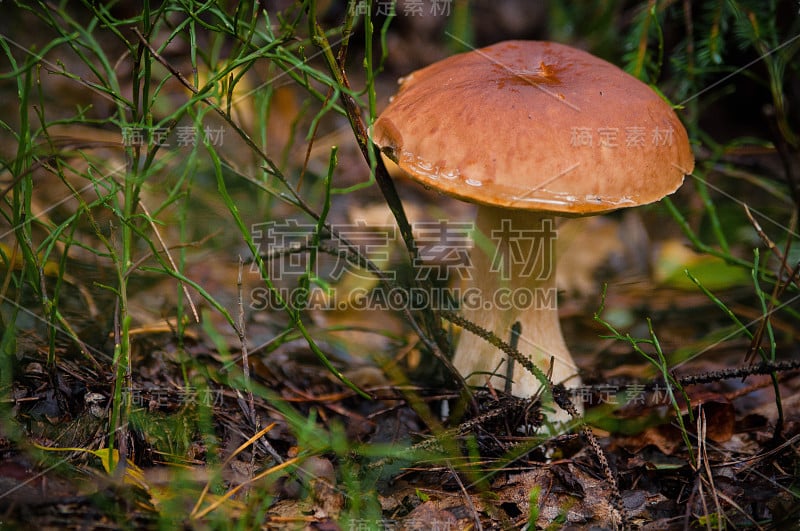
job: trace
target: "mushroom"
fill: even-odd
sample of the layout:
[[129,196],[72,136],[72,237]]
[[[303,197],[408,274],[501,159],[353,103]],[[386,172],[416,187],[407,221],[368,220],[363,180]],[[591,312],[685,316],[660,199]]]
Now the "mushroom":
[[[578,371],[562,336],[556,302],[554,241],[556,216],[588,216],[654,202],[677,190],[695,165],[686,131],[670,106],[647,85],[613,65],[586,52],[558,43],[531,41],[508,41],[447,58],[402,78],[400,89],[372,126],[372,139],[381,151],[413,179],[445,194],[477,204],[470,278],[462,288],[462,316],[508,342],[514,323],[522,325],[517,348],[556,382],[573,389],[582,386]],[[540,381],[519,364],[503,365],[505,355],[482,338],[463,331],[452,362],[471,385],[489,382],[496,388],[506,388],[507,370],[513,381],[510,391],[516,396],[531,397],[540,391]],[[566,415],[556,412],[550,419],[566,419]]]

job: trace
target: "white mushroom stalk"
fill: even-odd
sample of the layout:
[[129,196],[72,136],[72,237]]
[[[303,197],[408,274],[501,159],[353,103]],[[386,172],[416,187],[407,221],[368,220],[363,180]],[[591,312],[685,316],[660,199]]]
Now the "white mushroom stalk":
[[[570,389],[581,385],[577,367],[570,354],[562,335],[557,308],[555,238],[556,232],[554,215],[480,206],[476,218],[476,241],[470,255],[470,276],[463,288],[463,317],[508,342],[513,325],[517,322],[522,326],[516,349],[550,377],[554,384],[562,383]],[[498,390],[510,389],[515,396],[528,397],[536,395],[542,388],[542,382],[519,363],[512,363],[511,383],[507,381],[509,362],[505,354],[485,340],[465,330],[459,340],[453,363],[470,384],[479,386],[489,384]]]

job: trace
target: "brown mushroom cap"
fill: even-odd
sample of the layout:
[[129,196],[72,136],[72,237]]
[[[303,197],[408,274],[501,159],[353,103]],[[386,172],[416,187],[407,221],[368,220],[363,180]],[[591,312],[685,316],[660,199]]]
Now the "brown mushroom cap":
[[413,73],[401,80],[400,90],[374,124],[371,138],[383,151],[418,182],[467,201],[508,208],[544,211],[570,216],[593,214],[656,201],[676,190],[695,166],[685,129],[669,105],[647,85],[613,65],[586,52],[557,43],[533,41],[508,41],[445,59]]

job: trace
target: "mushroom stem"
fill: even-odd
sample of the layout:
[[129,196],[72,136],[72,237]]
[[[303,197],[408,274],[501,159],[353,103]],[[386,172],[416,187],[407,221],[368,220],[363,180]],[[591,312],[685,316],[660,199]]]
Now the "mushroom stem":
[[[556,232],[554,215],[543,213],[482,206],[478,207],[471,261],[471,277],[464,285],[464,317],[506,341],[510,338],[513,324],[518,321],[522,327],[517,349],[545,373],[549,373],[552,359],[551,379],[554,384],[563,383],[568,387],[579,387],[581,383],[575,365],[563,339],[557,310],[556,265]],[[488,380],[495,389],[503,389],[506,385],[507,364],[506,355],[481,338],[463,330],[452,363],[472,385],[484,385]],[[523,398],[534,395],[541,389],[541,382],[517,362],[513,368],[512,394]],[[557,413],[550,420],[568,418]]]

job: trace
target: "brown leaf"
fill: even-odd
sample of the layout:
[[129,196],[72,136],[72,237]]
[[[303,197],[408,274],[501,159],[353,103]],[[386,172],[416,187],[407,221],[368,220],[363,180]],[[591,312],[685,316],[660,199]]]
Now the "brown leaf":
[[666,455],[671,455],[684,444],[678,428],[669,424],[660,425],[648,428],[641,433],[633,436],[625,437],[620,437],[616,440],[618,445],[633,453],[637,453],[646,447],[650,445],[654,446]]
[[702,407],[705,413],[707,421],[706,436],[713,441],[717,443],[721,443],[730,440],[735,431],[735,411],[732,403],[724,396],[716,394],[698,398],[692,397],[693,408],[695,419],[699,412],[699,408]]

